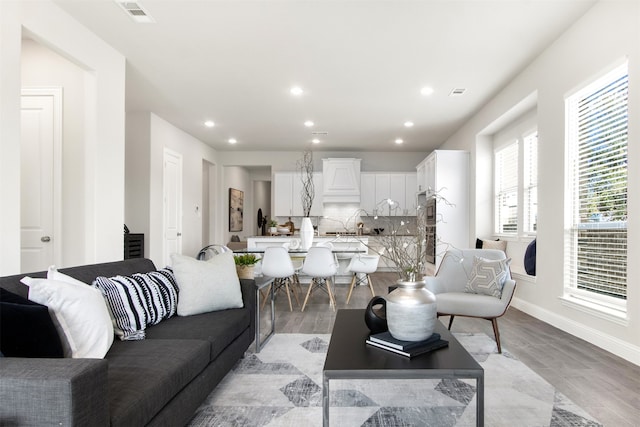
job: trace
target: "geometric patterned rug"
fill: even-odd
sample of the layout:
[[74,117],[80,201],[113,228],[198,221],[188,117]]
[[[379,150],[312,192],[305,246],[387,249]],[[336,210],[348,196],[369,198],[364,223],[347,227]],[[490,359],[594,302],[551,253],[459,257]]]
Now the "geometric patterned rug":
[[[197,411],[189,425],[193,427],[216,426],[252,427],[273,426],[322,426],[322,370],[330,335],[306,334],[275,334],[259,354],[254,354],[253,346],[209,396]],[[475,380],[423,380],[331,380],[330,425],[335,426],[476,426]],[[573,426],[602,426],[582,409],[574,404],[506,350],[498,354],[494,340],[485,334],[454,333],[456,337],[485,369],[485,425],[489,427],[538,426],[566,427]]]

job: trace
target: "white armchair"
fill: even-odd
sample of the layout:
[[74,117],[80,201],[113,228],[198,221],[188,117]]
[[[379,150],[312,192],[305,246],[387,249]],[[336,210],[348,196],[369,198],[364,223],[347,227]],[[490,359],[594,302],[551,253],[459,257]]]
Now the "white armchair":
[[515,290],[516,282],[512,279],[509,270],[500,297],[488,295],[464,292],[472,273],[475,256],[491,260],[507,259],[505,254],[502,250],[484,249],[466,249],[464,250],[451,250],[447,251],[435,276],[425,278],[426,287],[436,295],[438,316],[450,316],[448,329],[450,330],[455,316],[473,317],[486,319],[492,322],[498,352],[501,353],[501,346],[497,318],[502,316],[509,306]]

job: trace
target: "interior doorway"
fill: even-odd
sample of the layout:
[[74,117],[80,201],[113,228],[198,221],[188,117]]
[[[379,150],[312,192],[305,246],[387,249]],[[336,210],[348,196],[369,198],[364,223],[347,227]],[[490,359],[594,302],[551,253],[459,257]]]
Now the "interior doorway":
[[165,148],[164,153],[163,182],[163,188],[164,212],[163,219],[164,225],[163,229],[164,233],[164,261],[165,265],[171,265],[171,254],[182,254],[182,155],[171,150]]
[[21,179],[20,183],[21,193],[21,272],[46,270],[51,264],[59,264],[61,253],[61,170],[62,144],[62,87],[48,87],[46,88],[26,88],[22,89],[21,108]]

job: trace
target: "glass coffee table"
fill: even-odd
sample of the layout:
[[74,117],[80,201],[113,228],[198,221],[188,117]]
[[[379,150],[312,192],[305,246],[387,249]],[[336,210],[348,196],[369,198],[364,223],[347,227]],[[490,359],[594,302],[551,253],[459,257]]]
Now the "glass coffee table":
[[476,380],[476,404],[477,426],[484,426],[484,370],[440,321],[436,322],[436,331],[450,343],[447,347],[422,355],[410,358],[367,345],[365,341],[370,333],[364,321],[364,309],[340,309],[337,313],[323,370],[323,426],[329,426],[329,388],[330,380],[339,379],[446,379],[463,378]]

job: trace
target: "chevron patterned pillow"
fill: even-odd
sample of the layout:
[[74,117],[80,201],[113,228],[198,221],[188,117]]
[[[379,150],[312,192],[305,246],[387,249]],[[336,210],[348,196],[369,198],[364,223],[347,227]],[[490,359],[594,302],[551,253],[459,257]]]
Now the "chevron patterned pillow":
[[501,298],[503,287],[509,273],[509,265],[512,259],[508,258],[499,260],[492,260],[474,256],[474,261],[471,275],[464,292],[493,296],[497,298]]

